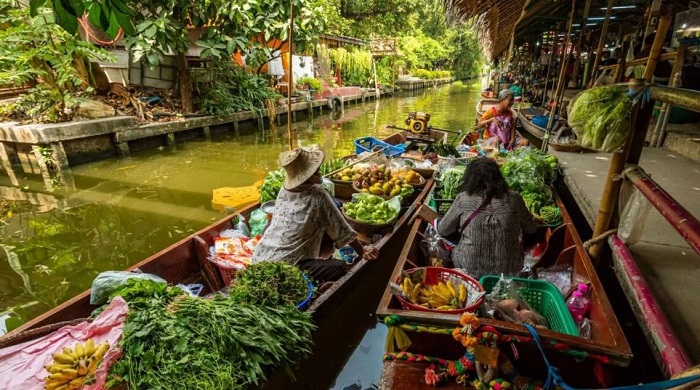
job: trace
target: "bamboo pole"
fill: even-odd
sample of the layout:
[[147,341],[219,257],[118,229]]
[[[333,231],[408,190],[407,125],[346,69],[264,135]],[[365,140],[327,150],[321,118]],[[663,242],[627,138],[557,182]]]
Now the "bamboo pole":
[[581,47],[583,39],[585,32],[585,28],[590,9],[591,0],[586,0],[584,8],[583,16],[581,24],[581,30],[579,34],[578,39],[576,46],[576,59],[574,67],[574,72],[572,76],[572,80],[578,80],[580,63],[581,57]]
[[[607,177],[592,236],[597,237],[609,229],[618,200],[621,183],[618,179],[626,163],[637,164],[640,158],[646,133],[653,109],[654,101],[651,100],[642,109],[638,103],[633,110],[630,131],[621,149],[613,153]],[[645,71],[645,80],[634,79],[630,84],[633,88],[643,87],[643,83],[651,80],[661,47],[670,23],[670,18],[664,16],[659,22],[659,26]],[[602,242],[591,247],[589,251],[593,258],[598,258],[602,248]]]
[[599,66],[606,38],[607,32],[608,27],[613,6],[614,6],[615,0],[608,0],[604,23],[603,24],[595,57],[595,60],[591,72],[593,76],[589,81],[589,88],[594,82],[596,73]]
[[653,0],[651,5],[650,5],[648,18],[646,22],[646,26],[642,38],[641,50],[645,50],[645,39],[654,29],[653,22],[654,18],[658,16],[661,4],[661,0]]
[[287,120],[288,142],[289,150],[293,150],[292,127],[292,102],[293,72],[293,50],[294,8],[293,1],[290,1],[290,19],[288,47],[289,58],[287,71],[288,75],[287,107]]
[[568,59],[568,48],[570,40],[572,25],[576,9],[576,0],[572,0],[572,7],[568,23],[566,36],[562,52],[562,59],[560,62],[560,67],[559,78],[557,83],[557,87],[553,96],[556,103],[555,107],[551,107],[545,134],[543,138],[542,146],[541,150],[546,152],[548,146],[550,133],[553,126],[554,119],[559,108],[561,96],[566,88],[565,83],[566,70]]
[[[666,128],[672,107],[669,103],[664,102],[661,107],[656,125],[651,137],[650,142],[650,147],[661,147],[665,138]],[[677,49],[676,56],[670,77],[668,85],[672,87],[676,87],[680,86],[680,75],[683,65],[687,46],[684,44],[680,44]]]
[[624,76],[626,67],[626,53],[628,50],[631,43],[630,38],[626,37],[622,42],[620,55],[621,55],[620,61],[617,65],[613,78],[613,83],[617,83],[621,82]]

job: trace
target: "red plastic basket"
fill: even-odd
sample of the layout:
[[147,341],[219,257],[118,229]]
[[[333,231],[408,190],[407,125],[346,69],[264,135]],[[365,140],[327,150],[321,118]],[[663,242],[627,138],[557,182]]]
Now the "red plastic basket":
[[233,278],[234,280],[237,273],[242,270],[242,268],[235,266],[234,263],[224,260],[217,259],[213,257],[209,257],[208,260],[213,263],[217,267],[225,285],[228,286]]
[[[465,285],[470,292],[476,290],[479,292],[484,291],[482,285],[475,279],[461,272],[451,269],[439,267],[422,267],[409,270],[406,273],[410,274],[420,269],[426,269],[424,279],[421,283],[425,286],[435,285],[442,281],[450,280],[454,283],[457,282]],[[483,304],[483,296],[471,305],[462,309],[446,311],[428,308],[412,303],[402,297],[397,295],[403,309],[406,310],[425,311],[446,314],[461,314],[467,312],[474,312]],[[400,285],[404,277],[402,274],[396,282]],[[459,289],[459,284],[454,286]]]

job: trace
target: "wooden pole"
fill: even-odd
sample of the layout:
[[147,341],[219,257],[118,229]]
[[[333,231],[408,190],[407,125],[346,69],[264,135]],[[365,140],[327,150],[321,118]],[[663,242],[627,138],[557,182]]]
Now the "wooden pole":
[[[627,163],[637,164],[640,158],[646,133],[653,109],[654,101],[645,102],[644,108],[637,104],[632,113],[631,129],[621,149],[613,153],[607,177],[592,236],[596,238],[609,229],[613,214],[616,208],[620,189],[621,181],[617,179]],[[630,85],[636,88],[642,87],[644,82],[648,82],[653,74],[666,33],[670,23],[670,17],[663,17],[659,22],[659,26],[645,71],[645,80],[633,80]],[[602,248],[602,241],[592,246],[589,251],[592,257],[597,258]]]
[[661,0],[653,0],[650,9],[648,18],[646,22],[646,27],[642,37],[641,51],[645,49],[645,38],[653,31],[655,26],[653,22],[655,17],[657,17],[659,14],[661,4]]
[[621,47],[621,51],[620,53],[621,57],[615,71],[613,78],[613,83],[617,83],[621,82],[624,76],[626,67],[626,54],[630,46],[631,42],[630,37],[625,37],[622,43]]
[[542,151],[546,152],[548,146],[550,133],[553,126],[554,118],[558,110],[561,98],[559,96],[566,89],[565,82],[566,70],[568,59],[568,47],[570,42],[571,30],[576,8],[576,0],[572,0],[572,7],[568,23],[567,31],[562,52],[562,59],[560,62],[560,67],[559,78],[557,83],[557,87],[553,95],[555,102],[557,102],[556,106],[550,108],[550,112],[546,129],[542,144]]
[[585,31],[585,27],[589,13],[591,2],[591,0],[586,0],[584,8],[583,16],[581,24],[581,30],[579,34],[578,39],[576,46],[576,59],[574,67],[574,71],[572,77],[574,81],[578,80],[580,63],[581,57],[581,49],[583,38]]
[[607,32],[608,27],[613,6],[614,6],[615,0],[608,0],[604,23],[603,24],[599,41],[598,46],[596,52],[594,64],[591,70],[592,75],[593,75],[589,81],[589,87],[593,85],[595,79],[595,75],[597,71],[600,64],[600,61],[606,38]]
[[289,150],[293,150],[292,127],[292,103],[293,73],[293,48],[294,10],[293,1],[290,1],[290,19],[288,47],[289,59],[287,72],[288,76],[287,111],[287,119],[288,141]]
[[[650,142],[650,146],[655,147],[662,147],[666,133],[666,129],[670,115],[670,113],[672,106],[667,103],[664,103],[661,108],[658,121],[657,122],[655,130]],[[669,86],[674,87],[679,87],[681,84],[681,72],[685,58],[685,56],[687,45],[681,44],[677,47],[676,57],[669,82]]]

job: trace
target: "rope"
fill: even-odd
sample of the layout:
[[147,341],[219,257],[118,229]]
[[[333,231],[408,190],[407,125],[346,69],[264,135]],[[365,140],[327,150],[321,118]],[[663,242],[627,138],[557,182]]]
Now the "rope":
[[[565,390],[575,390],[574,388],[566,384],[561,377],[557,368],[551,365],[544,352],[538,332],[529,324],[523,323],[531,335],[538,348],[547,367],[548,376],[543,388],[545,390],[552,390],[557,387],[561,387]],[[689,377],[681,378],[631,386],[626,386],[610,388],[610,390],[659,390],[668,389],[686,384],[694,381],[700,379],[700,375],[695,375]]]
[[617,233],[618,229],[612,229],[607,231],[596,237],[592,238],[588,240],[583,243],[584,248],[587,250],[594,245],[599,242],[605,240],[610,236],[616,233]]
[[95,30],[91,27],[88,20],[87,15],[83,15],[83,16],[77,19],[77,20],[83,28],[87,35],[93,40],[98,43],[102,45],[108,46],[113,44],[122,38],[124,30],[120,27],[115,38],[108,41],[103,40],[97,37],[94,33]]
[[424,355],[415,353],[403,352],[399,352],[397,353],[385,353],[383,359],[384,361],[403,360],[411,362],[422,362],[437,363],[442,365],[446,365],[452,361],[444,359]]

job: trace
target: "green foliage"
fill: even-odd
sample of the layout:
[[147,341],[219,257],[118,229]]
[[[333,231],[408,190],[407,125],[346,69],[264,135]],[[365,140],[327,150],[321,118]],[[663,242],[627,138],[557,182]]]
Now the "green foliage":
[[451,72],[449,71],[437,70],[433,71],[422,69],[418,69],[412,72],[412,76],[419,78],[423,80],[431,80],[443,78],[451,78]]
[[406,36],[399,39],[399,48],[409,69],[432,68],[439,64],[447,62],[451,54],[444,45],[432,38],[425,36],[419,31],[417,35],[411,36]]
[[312,89],[316,91],[322,91],[323,87],[323,83],[322,80],[311,77],[304,76],[304,77],[299,78],[296,82],[297,86],[304,85],[308,85],[310,89]]
[[342,47],[335,49],[329,49],[328,52],[331,62],[332,69],[340,69],[343,85],[365,86],[370,84],[373,79],[372,56],[371,51],[364,49],[353,49],[349,51]]
[[76,96],[92,91],[81,78],[76,68],[76,63],[92,59],[108,59],[108,53],[76,38],[56,25],[51,12],[44,8],[38,9],[36,16],[30,17],[28,8],[15,8],[10,0],[0,0],[0,48],[0,85],[31,86],[28,92],[20,97],[13,103],[0,107],[0,116],[23,120],[31,119],[36,121],[51,122],[65,121],[71,118],[70,109],[77,103]]
[[409,22],[414,14],[416,9],[423,6],[424,0],[339,0],[340,15],[348,21],[348,31],[349,35],[362,38],[367,38],[379,36],[396,36],[411,32],[415,26]]
[[484,56],[477,36],[473,29],[470,25],[462,25],[457,29],[450,31],[447,39],[448,45],[454,48],[450,63],[450,68],[454,71],[454,76],[458,79],[463,79],[467,77],[480,74],[484,60]]
[[295,306],[305,299],[308,293],[308,283],[305,279],[301,270],[296,266],[280,261],[264,261],[248,267],[237,275],[230,287],[230,298],[242,305],[250,304],[271,307],[277,307],[285,305],[291,305]]
[[202,83],[199,87],[203,92],[198,102],[202,112],[211,115],[226,115],[241,111],[262,109],[269,98],[275,100],[282,97],[270,87],[267,79],[260,76],[247,74],[244,69],[233,64],[229,61],[213,61],[209,70],[211,81],[206,83]]

